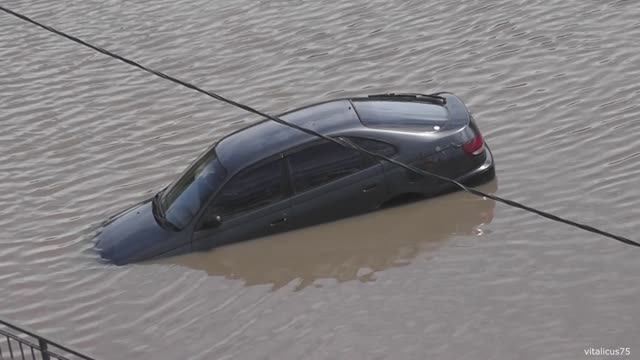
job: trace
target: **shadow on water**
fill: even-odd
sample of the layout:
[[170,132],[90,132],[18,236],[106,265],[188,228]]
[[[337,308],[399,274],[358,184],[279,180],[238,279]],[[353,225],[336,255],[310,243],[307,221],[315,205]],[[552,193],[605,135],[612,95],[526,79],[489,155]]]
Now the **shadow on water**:
[[[242,280],[247,285],[272,284],[274,290],[296,281],[296,291],[301,290],[321,279],[332,279],[338,282],[343,282],[357,279],[364,282],[375,280],[375,273],[394,267],[407,265],[420,254],[434,251],[454,235],[481,236],[484,232],[482,226],[492,221],[495,204],[493,200],[479,198],[462,192],[458,192],[447,195],[406,204],[364,215],[295,231],[222,247],[206,252],[196,253],[155,261],[154,264],[172,264],[205,271],[210,275]],[[482,191],[493,192],[497,191],[497,182],[494,180],[479,187]]]

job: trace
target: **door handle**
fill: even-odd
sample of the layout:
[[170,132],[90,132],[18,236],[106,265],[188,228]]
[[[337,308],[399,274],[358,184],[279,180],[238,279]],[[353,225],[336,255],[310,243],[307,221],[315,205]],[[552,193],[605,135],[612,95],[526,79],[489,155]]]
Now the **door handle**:
[[365,193],[369,192],[377,188],[377,184],[370,184],[372,185],[368,185],[362,188],[362,192]]
[[288,218],[284,217],[283,218],[276,220],[270,223],[271,228],[272,227],[280,225],[286,223],[287,219]]

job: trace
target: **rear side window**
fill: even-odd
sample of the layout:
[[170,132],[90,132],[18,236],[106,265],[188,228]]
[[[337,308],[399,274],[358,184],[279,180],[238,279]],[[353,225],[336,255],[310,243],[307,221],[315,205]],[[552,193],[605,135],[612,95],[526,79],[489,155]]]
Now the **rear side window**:
[[225,184],[209,209],[207,209],[207,213],[218,215],[222,217],[232,217],[256,209],[267,206],[282,199],[284,195],[284,189],[282,179],[282,160],[276,160],[262,165],[242,171],[236,175],[226,184]]
[[322,142],[288,156],[294,190],[298,193],[320,186],[338,179],[355,173],[367,166],[361,153],[353,149],[347,148],[332,142]]
[[433,130],[435,126],[441,125],[448,120],[449,116],[447,109],[441,105],[421,102],[399,101],[384,101],[353,101],[355,109],[363,125],[373,128],[393,129],[402,130],[427,131]]
[[392,145],[381,141],[364,138],[354,137],[347,137],[348,140],[366,150],[382,155],[389,157],[395,155],[397,151],[395,147]]

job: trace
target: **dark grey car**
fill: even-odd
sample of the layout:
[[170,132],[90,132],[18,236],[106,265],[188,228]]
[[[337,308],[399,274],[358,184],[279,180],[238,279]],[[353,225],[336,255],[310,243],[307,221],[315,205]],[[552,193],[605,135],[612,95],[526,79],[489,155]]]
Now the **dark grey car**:
[[[422,177],[390,163],[271,121],[266,120],[226,136],[193,163],[182,176],[152,198],[108,220],[98,236],[97,246],[103,258],[118,264],[206,249],[226,244],[329,221],[374,210],[408,196],[432,196],[453,190],[450,184],[432,177]],[[495,177],[492,155],[469,112],[460,99],[451,94],[444,93],[439,95],[389,94],[335,100],[313,105],[281,115],[281,119],[354,144],[366,149],[467,184],[484,182]]]

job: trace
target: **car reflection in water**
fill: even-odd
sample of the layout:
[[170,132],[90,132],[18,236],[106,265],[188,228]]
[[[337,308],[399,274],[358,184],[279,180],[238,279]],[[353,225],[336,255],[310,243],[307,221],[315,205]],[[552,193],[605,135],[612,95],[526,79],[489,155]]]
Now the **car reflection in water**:
[[[422,201],[416,201],[375,212],[330,223],[217,248],[207,252],[194,253],[151,262],[155,264],[173,264],[206,271],[210,276],[220,276],[244,281],[246,286],[264,284],[271,284],[274,290],[296,281],[295,290],[301,290],[319,280],[328,279],[339,282],[358,280],[365,282],[375,280],[375,274],[390,268],[408,265],[420,254],[428,254],[436,250],[454,235],[481,236],[486,232],[485,226],[493,220],[495,201],[481,198],[462,192],[456,192]],[[497,191],[497,180],[478,186],[480,190],[491,193]]]

